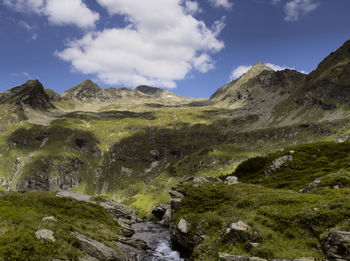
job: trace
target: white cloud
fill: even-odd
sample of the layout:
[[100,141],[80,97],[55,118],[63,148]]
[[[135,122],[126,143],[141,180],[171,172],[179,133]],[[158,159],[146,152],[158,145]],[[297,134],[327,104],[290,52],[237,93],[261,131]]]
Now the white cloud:
[[242,65],[240,66],[239,66],[232,71],[229,78],[230,80],[231,81],[235,79],[237,79],[247,72],[251,69],[252,65]]
[[99,14],[92,11],[80,0],[1,0],[7,6],[14,9],[19,12],[31,12],[39,15],[43,15],[48,17],[49,22],[55,25],[75,25],[81,28],[91,28],[95,26],[95,22],[99,19]]
[[233,7],[233,3],[228,0],[209,0],[210,4],[214,6],[215,7],[222,7],[226,9],[231,9]]
[[316,9],[319,5],[318,3],[314,3],[313,0],[293,0],[285,4],[285,14],[286,12],[285,21],[289,22],[298,21],[300,16],[300,13],[305,14],[306,14]]
[[[241,76],[250,70],[253,66],[254,65],[241,65],[236,68],[235,67],[229,77],[230,81],[240,78]],[[281,71],[287,69],[295,70],[295,68],[284,66],[277,65],[270,63],[266,63],[265,65],[269,67],[275,71]],[[300,72],[304,73],[306,72],[302,71]]]
[[60,52],[56,52],[57,56],[66,61],[71,63],[74,70],[86,74],[96,74],[99,79],[108,84],[117,84],[131,86],[136,86],[140,84],[144,84],[172,88],[176,86],[176,81],[184,79],[193,69],[203,73],[215,67],[210,54],[220,51],[225,45],[217,38],[224,25],[223,20],[215,23],[212,28],[208,28],[203,21],[199,21],[189,14],[186,5],[183,0],[150,0],[146,1],[132,0],[98,0],[99,4],[107,9],[110,15],[122,15],[129,24],[123,28],[111,28],[98,32],[88,33],[81,39],[67,43],[67,48]]
[[198,13],[201,13],[203,11],[200,7],[197,1],[185,1],[184,3],[185,11],[187,14],[194,15]]

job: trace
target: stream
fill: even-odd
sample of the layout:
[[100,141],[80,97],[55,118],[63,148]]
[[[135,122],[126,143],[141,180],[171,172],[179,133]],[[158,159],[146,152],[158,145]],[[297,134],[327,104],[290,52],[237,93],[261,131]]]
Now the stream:
[[178,252],[171,249],[170,237],[170,233],[167,227],[162,226],[162,225],[150,222],[144,222],[140,223],[136,223],[131,226],[135,232],[132,238],[134,239],[138,239],[143,241],[147,244],[150,249],[149,254],[140,256],[138,257],[138,261],[185,261],[180,256]]

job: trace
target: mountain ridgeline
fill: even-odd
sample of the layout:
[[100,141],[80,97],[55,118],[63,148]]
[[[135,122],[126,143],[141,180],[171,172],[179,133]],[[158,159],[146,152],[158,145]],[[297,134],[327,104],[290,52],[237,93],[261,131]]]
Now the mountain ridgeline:
[[[348,143],[350,136],[350,40],[319,64],[313,72],[307,75],[294,70],[274,71],[260,61],[238,79],[230,82],[220,88],[208,99],[183,97],[167,90],[148,86],[134,88],[101,88],[90,80],[86,80],[61,94],[44,88],[39,80],[32,80],[0,94],[0,191],[73,191],[97,196],[102,195],[134,209],[140,217],[149,218],[151,211],[156,205],[172,202],[172,242],[189,258],[195,260],[250,260],[240,256],[254,256],[267,259],[311,257],[335,260],[350,260],[339,254],[339,259],[333,259],[327,254],[333,239],[324,234],[328,230],[350,229],[341,220],[350,216],[350,206],[344,202],[348,181]],[[315,209],[323,208],[317,204],[342,209],[339,213],[324,210],[324,217],[334,219],[333,223],[326,222]],[[282,214],[286,204],[306,218],[288,212],[289,217]],[[228,178],[235,174],[242,183],[233,188]],[[287,225],[293,215],[296,231],[288,230]],[[332,189],[321,196],[317,187]],[[254,202],[249,202],[250,195],[254,195]],[[312,227],[303,228],[304,221]],[[283,249],[277,249],[276,240]],[[341,192],[332,191],[337,186]]]

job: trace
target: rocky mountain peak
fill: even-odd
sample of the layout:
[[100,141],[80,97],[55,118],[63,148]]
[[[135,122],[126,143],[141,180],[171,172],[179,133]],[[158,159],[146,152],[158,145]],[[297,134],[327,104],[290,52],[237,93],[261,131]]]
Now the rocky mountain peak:
[[141,85],[134,89],[148,95],[158,95],[164,92],[164,90],[159,88],[147,86],[145,85]]
[[273,71],[273,69],[269,67],[262,62],[257,62],[259,63],[254,64],[249,71],[245,74],[244,75],[245,77],[243,78],[249,78],[257,76],[259,74],[264,71]]
[[32,79],[34,80],[29,80],[24,84],[20,86],[15,87],[8,91],[3,94],[0,99],[0,104],[15,104],[21,106],[22,109],[25,105],[37,109],[45,110],[55,107],[51,103],[49,97],[40,81],[36,79]]
[[94,99],[96,98],[101,100],[105,100],[107,98],[102,89],[96,84],[92,81],[88,79],[86,79],[79,84],[68,90],[64,92],[62,96],[67,99],[76,98],[74,99],[83,100]]

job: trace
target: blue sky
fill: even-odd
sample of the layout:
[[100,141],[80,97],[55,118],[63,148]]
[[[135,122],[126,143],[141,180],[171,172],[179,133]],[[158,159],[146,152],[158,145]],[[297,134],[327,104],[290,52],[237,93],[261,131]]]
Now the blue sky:
[[233,78],[238,76],[258,61],[271,64],[276,70],[286,67],[310,73],[320,61],[350,38],[350,0],[146,0],[0,0],[0,92],[16,86],[32,78],[38,78],[46,88],[50,88],[60,93],[87,78],[92,79],[103,88],[124,86],[133,87],[143,84],[166,88],[180,95],[195,97],[208,97],[218,88]]

